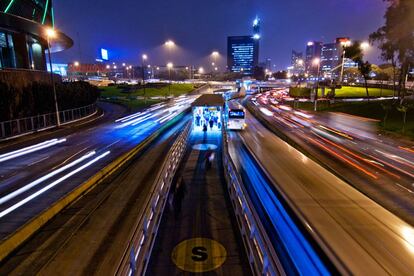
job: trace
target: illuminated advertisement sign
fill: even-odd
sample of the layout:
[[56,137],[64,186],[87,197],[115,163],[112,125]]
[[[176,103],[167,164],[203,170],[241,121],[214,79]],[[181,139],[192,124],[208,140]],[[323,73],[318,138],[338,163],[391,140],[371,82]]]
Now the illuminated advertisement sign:
[[108,56],[108,51],[105,49],[101,48],[101,59],[107,61],[109,59]]

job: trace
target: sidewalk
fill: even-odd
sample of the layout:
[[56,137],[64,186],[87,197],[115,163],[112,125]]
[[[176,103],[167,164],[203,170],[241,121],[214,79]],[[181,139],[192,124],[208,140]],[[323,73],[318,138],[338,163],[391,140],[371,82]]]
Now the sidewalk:
[[[176,188],[181,192],[175,193],[173,204],[167,205],[147,271],[147,275],[188,275],[194,273],[208,272],[202,275],[251,275],[248,259],[245,255],[243,246],[229,199],[226,191],[221,162],[221,132],[197,132],[191,134],[190,145],[182,164],[181,171],[172,186],[182,183],[186,188]],[[206,150],[199,150],[215,147],[215,158],[211,168],[206,172],[205,163]],[[182,205],[180,209],[180,197]]]

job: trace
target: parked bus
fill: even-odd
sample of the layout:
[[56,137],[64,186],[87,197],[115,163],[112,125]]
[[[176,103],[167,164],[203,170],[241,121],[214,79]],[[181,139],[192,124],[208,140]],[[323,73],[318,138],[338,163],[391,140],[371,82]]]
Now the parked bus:
[[235,101],[228,101],[227,104],[227,128],[231,130],[242,130],[246,127],[245,118],[245,110],[242,105]]

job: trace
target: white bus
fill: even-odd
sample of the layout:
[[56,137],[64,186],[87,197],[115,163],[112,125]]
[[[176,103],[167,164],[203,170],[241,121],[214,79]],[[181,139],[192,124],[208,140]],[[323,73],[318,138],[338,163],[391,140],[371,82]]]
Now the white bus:
[[227,104],[227,128],[231,130],[242,130],[246,127],[245,118],[245,110],[242,105],[241,106],[238,102],[232,101],[228,101]]

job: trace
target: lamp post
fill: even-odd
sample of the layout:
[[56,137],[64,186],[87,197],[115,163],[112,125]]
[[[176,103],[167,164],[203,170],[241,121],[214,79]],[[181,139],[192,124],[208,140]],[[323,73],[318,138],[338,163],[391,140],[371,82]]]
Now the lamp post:
[[171,53],[172,49],[176,46],[175,42],[171,40],[167,40],[164,44],[166,47],[168,51],[168,57],[166,58],[171,59]]
[[141,66],[142,72],[142,82],[144,90],[144,99],[146,95],[145,78],[145,62],[148,58],[149,57],[145,54],[143,54],[142,57],[142,62]]
[[204,72],[204,68],[202,67],[201,66],[198,70],[199,76],[200,74],[200,80],[202,76],[202,75]]
[[50,69],[51,83],[52,83],[54,98],[55,107],[56,115],[56,123],[58,128],[60,125],[60,119],[58,106],[56,90],[54,78],[53,73],[52,63],[51,54],[51,47],[50,40],[56,36],[56,33],[54,29],[50,28],[49,27],[46,31],[47,42],[48,48],[48,53]]
[[351,45],[351,41],[347,40],[349,41],[341,42],[343,52],[342,50],[342,57],[341,68],[340,79],[340,83],[344,82],[343,81],[344,68],[345,56],[346,52],[345,48]]
[[173,63],[169,62],[168,64],[167,62],[167,66],[169,75],[169,95],[171,95],[171,70],[173,67]]
[[211,56],[213,60],[212,64],[213,68],[214,70],[216,66],[217,68],[217,59],[219,56],[220,55],[218,51],[213,51],[211,54]]
[[314,111],[317,111],[317,103],[319,83],[320,66],[320,60],[319,58],[315,58],[312,62],[314,66],[317,66],[317,72],[316,87],[314,101]]

